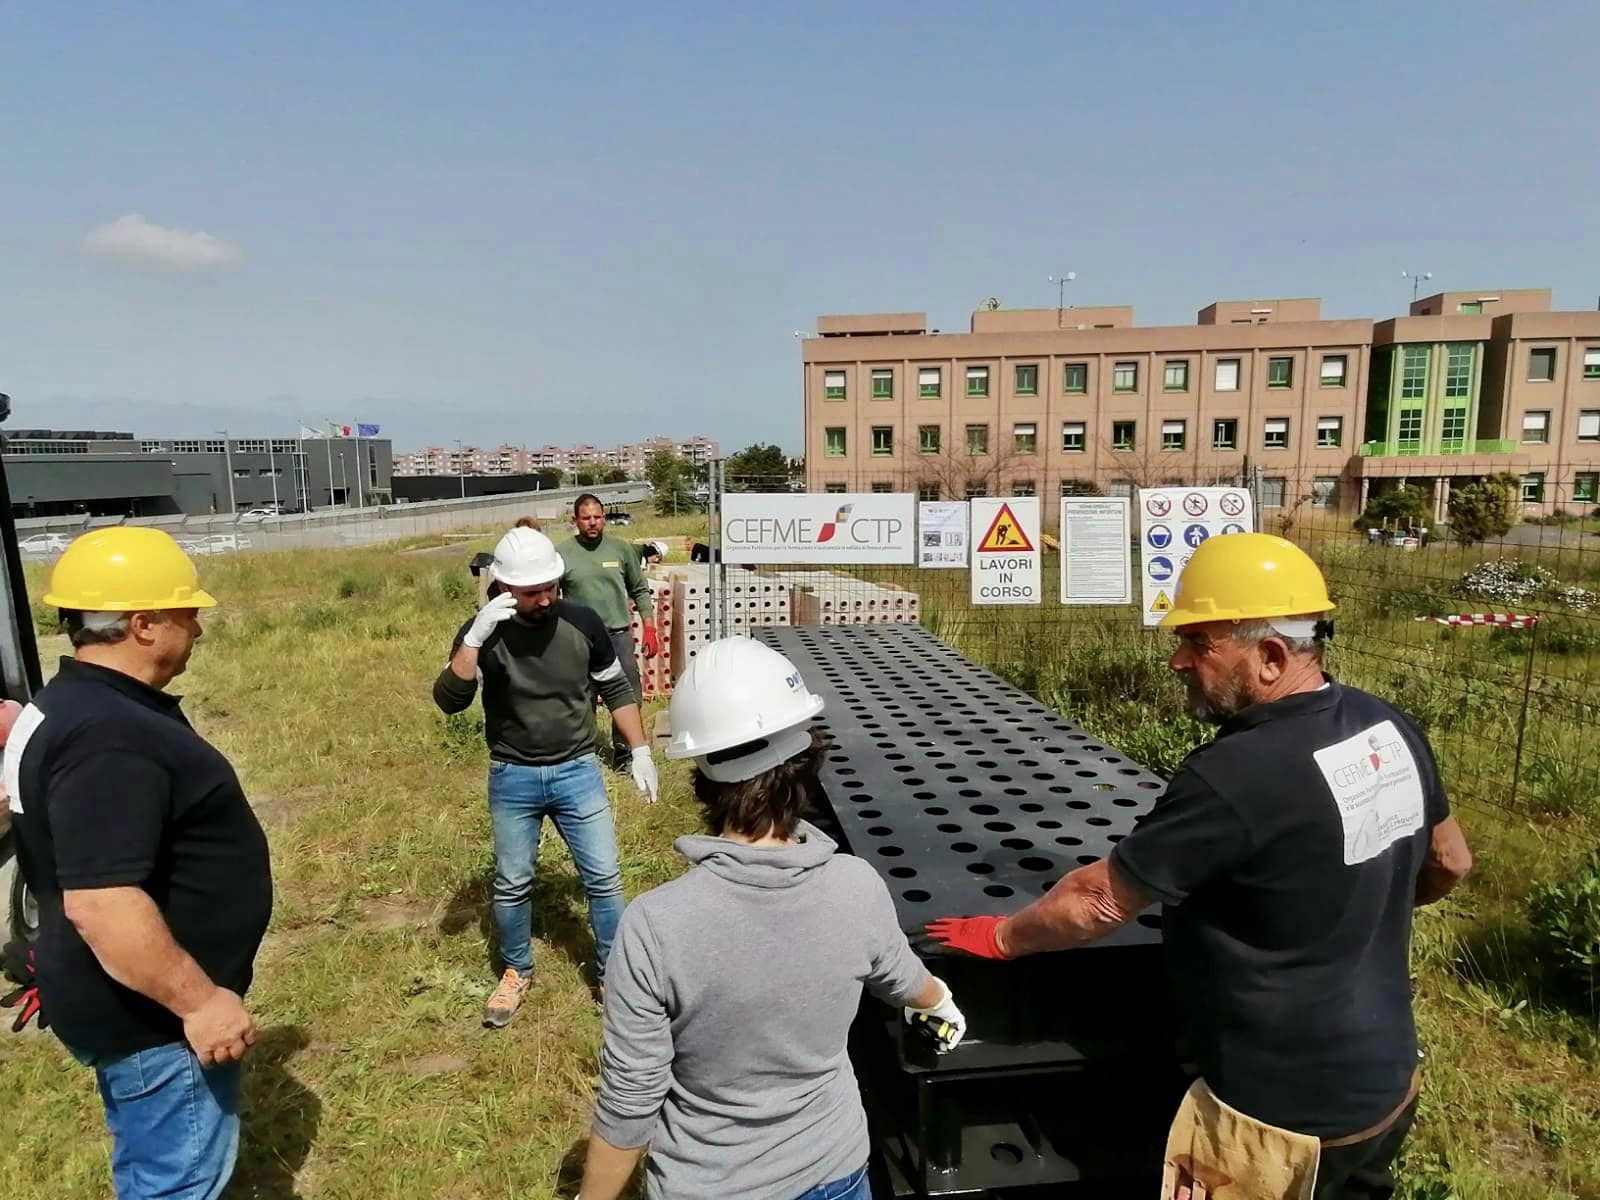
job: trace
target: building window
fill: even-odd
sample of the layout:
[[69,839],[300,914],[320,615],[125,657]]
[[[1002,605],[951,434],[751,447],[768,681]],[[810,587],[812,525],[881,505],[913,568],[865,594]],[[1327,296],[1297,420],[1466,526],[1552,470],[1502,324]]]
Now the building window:
[[1579,412],[1577,428],[1577,441],[1582,442],[1600,442],[1600,410],[1583,410]]
[[1588,380],[1600,380],[1600,347],[1589,347],[1584,350],[1583,371],[1583,379]]
[[165,445],[160,442],[150,441],[140,442],[140,451],[143,453],[161,453],[165,451]]
[[1426,395],[1427,376],[1430,348],[1425,345],[1406,345],[1403,349],[1401,391],[1401,399],[1420,399]]
[[824,398],[830,400],[842,400],[846,398],[846,372],[839,370],[831,370],[824,373]]
[[1062,429],[1061,449],[1065,452],[1081,453],[1085,451],[1086,427],[1084,422],[1063,422]]
[[1024,364],[1015,366],[1015,394],[1031,396],[1038,394],[1038,366],[1034,364]]
[[1013,430],[1014,443],[1013,448],[1016,454],[1022,455],[1035,453],[1037,449],[1037,427],[1035,422],[1014,423]]
[[939,398],[942,393],[942,369],[937,367],[924,367],[919,369],[919,398]]
[[256,473],[258,477],[278,477],[282,475],[282,468],[259,468]]
[[1164,376],[1164,390],[1171,391],[1187,391],[1189,383],[1189,360],[1170,360],[1165,363]]
[[1136,392],[1138,385],[1138,363],[1129,361],[1115,363],[1113,369],[1113,391],[1120,393]]
[[1112,497],[1131,498],[1135,485],[1132,479],[1119,478],[1112,480],[1109,489],[1109,493]]
[[1320,382],[1322,387],[1345,387],[1347,379],[1348,359],[1346,355],[1324,355],[1320,365]]
[[1482,311],[1482,303],[1479,301],[1458,302],[1457,310],[1458,314],[1465,315],[1481,315]]
[[988,496],[988,491],[987,486],[981,483],[969,483],[965,489],[965,498],[969,500],[975,498],[982,498]]
[[873,399],[886,399],[893,398],[894,390],[893,369],[880,369],[876,368],[871,370],[871,395]]
[[1600,498],[1600,472],[1579,472],[1574,476],[1573,495],[1574,501],[1594,502]]
[[847,433],[845,427],[826,427],[825,432],[825,455],[831,457],[840,457],[847,455]]
[[825,493],[834,494],[840,494],[845,493],[847,489],[846,484],[842,483],[826,483],[824,489]]
[[989,428],[987,424],[968,424],[965,428],[965,442],[966,452],[969,456],[984,455],[988,454]]
[[873,481],[870,486],[871,492],[875,494],[890,494],[893,490],[893,484],[889,481]]
[[892,426],[873,426],[871,430],[871,454],[875,456],[892,455],[894,448],[894,431]]
[[1082,394],[1087,392],[1087,382],[1088,364],[1084,362],[1069,362],[1064,364],[1063,371],[1063,392],[1069,394]]
[[1399,413],[1397,450],[1402,453],[1420,450],[1423,424],[1423,411],[1419,409],[1409,409]]
[[1112,422],[1112,445],[1114,450],[1123,451],[1131,451],[1135,448],[1136,440],[1136,422],[1132,420],[1119,420]]
[[241,453],[267,453],[268,442],[263,439],[247,439],[237,441],[234,446],[234,451]]
[[1241,360],[1236,358],[1218,359],[1215,366],[1214,383],[1214,390],[1220,392],[1238,391],[1239,387]]
[[226,440],[207,440],[204,444],[205,453],[228,453],[228,446]]
[[234,468],[231,473],[235,479],[246,479],[251,478],[253,472],[248,468]]
[[922,501],[937,501],[941,499],[941,488],[939,482],[923,480],[918,482],[917,493],[918,499]]
[[1557,352],[1554,347],[1531,349],[1530,354],[1528,380],[1536,382],[1549,382],[1555,379]]
[[1263,447],[1270,449],[1287,449],[1289,444],[1289,434],[1290,422],[1288,418],[1266,418],[1264,426]]
[[937,425],[919,425],[918,430],[918,441],[919,453],[926,454],[938,454],[941,449],[941,427]]
[[1522,421],[1522,442],[1530,444],[1545,444],[1548,440],[1549,410],[1529,411],[1524,414]]
[[1465,449],[1465,443],[1467,419],[1467,407],[1456,405],[1444,410],[1441,426],[1441,449],[1458,452]]
[[1234,418],[1220,418],[1214,420],[1212,445],[1214,449],[1237,449],[1237,438],[1238,420]]
[[1275,508],[1284,506],[1286,491],[1286,477],[1276,476],[1262,476],[1260,483],[1261,508]]
[[290,454],[297,452],[298,447],[295,441],[287,439],[276,439],[271,442],[271,449],[273,453]]
[[1286,356],[1273,356],[1268,359],[1268,388],[1287,388],[1292,386],[1293,376],[1293,358]]
[[1522,475],[1521,482],[1521,498],[1524,503],[1539,503],[1543,501],[1545,474],[1541,471]]
[[1445,388],[1444,392],[1445,398],[1467,398],[1471,395],[1475,348],[1475,343],[1452,343],[1447,347]]
[[1059,484],[1059,493],[1061,497],[1092,496],[1100,494],[1097,487],[1091,481],[1082,479],[1062,479]]
[[1317,423],[1317,438],[1316,445],[1323,448],[1338,447],[1342,445],[1342,434],[1343,418],[1339,416],[1319,417]]
[[1186,441],[1186,420],[1163,420],[1161,427],[1161,448],[1165,451],[1180,451],[1185,449]]
[[173,443],[173,452],[178,453],[201,453],[201,442],[194,440],[180,440]]
[[970,397],[987,397],[989,393],[989,368],[985,366],[975,366],[966,368],[966,395]]
[[1326,509],[1337,507],[1338,477],[1318,476],[1313,479],[1311,498],[1313,507]]
[[1036,485],[1034,479],[1015,480],[1012,486],[1011,495],[1019,497],[1031,497],[1036,495]]

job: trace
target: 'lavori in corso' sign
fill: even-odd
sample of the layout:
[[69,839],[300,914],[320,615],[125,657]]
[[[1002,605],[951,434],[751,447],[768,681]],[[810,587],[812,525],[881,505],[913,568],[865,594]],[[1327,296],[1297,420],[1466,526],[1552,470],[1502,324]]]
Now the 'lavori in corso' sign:
[[847,563],[880,564],[911,563],[915,561],[915,497],[911,494],[850,494],[828,493],[817,495],[727,493],[722,496],[722,559],[728,563]]

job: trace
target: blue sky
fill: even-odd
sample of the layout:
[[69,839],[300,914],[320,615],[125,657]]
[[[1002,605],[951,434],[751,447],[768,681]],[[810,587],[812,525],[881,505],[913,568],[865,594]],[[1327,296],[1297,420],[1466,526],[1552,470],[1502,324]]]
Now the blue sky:
[[956,330],[988,295],[1014,307],[1054,304],[1049,272],[1077,270],[1069,301],[1134,304],[1140,324],[1182,323],[1213,298],[1320,294],[1326,315],[1392,315],[1410,298],[1402,269],[1433,271],[1436,288],[1554,286],[1558,307],[1591,308],[1600,293],[1599,4],[950,4],[567,6],[283,3],[0,6],[0,385],[14,397],[13,425],[125,427],[142,434],[293,431],[299,418],[380,421],[399,449],[450,439],[539,443],[709,433],[731,448],[758,439],[799,446],[798,330],[822,312],[926,309],[934,326]]

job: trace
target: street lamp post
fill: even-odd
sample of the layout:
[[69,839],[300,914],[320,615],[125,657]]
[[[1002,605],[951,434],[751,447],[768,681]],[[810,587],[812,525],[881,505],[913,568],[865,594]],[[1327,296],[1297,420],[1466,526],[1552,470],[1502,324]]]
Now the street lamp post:
[[234,478],[231,463],[231,446],[227,430],[221,430],[221,434],[224,442],[225,468],[227,475],[230,506],[230,512],[236,515],[238,510],[236,500]]
[[465,484],[465,466],[463,442],[458,438],[455,443],[457,447],[457,463],[460,488],[460,496],[464,501],[466,497]]
[[1402,271],[1402,278],[1409,278],[1412,282],[1412,303],[1414,304],[1418,297],[1421,282],[1431,280],[1432,276],[1431,272],[1414,272]]

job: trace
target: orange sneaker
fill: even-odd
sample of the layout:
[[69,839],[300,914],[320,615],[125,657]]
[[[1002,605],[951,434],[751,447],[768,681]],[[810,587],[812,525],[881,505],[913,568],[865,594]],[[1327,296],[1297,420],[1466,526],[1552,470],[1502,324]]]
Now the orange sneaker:
[[492,1028],[502,1028],[509,1024],[520,1006],[525,995],[532,982],[532,976],[522,976],[514,969],[508,968],[504,971],[498,986],[485,1007],[483,1015],[483,1025]]

